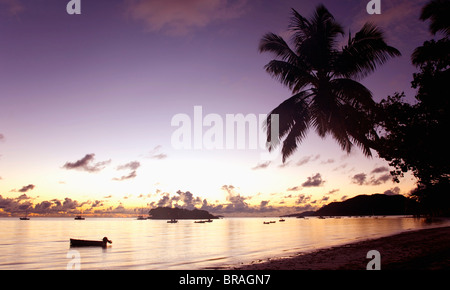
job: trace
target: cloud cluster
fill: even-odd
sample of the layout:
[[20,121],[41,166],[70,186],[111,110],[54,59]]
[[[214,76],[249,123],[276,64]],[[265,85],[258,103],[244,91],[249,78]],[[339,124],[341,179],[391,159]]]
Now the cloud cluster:
[[[25,9],[20,0],[0,0],[0,11],[4,11],[5,11],[11,16],[15,16],[22,12]],[[0,12],[0,16],[2,13]]]
[[213,22],[234,19],[242,16],[245,11],[247,0],[173,0],[169,1],[151,0],[126,0],[126,12],[132,19],[143,22],[150,32],[157,32],[162,31],[171,35],[184,35],[196,29],[205,27]]
[[148,158],[162,160],[162,159],[166,159],[168,157],[167,154],[160,152],[162,147],[163,146],[159,145],[150,150],[150,151],[148,155]]
[[86,154],[83,158],[74,162],[66,162],[63,167],[64,168],[69,170],[73,169],[93,173],[98,172],[104,169],[107,165],[111,163],[111,160],[103,161],[94,163],[95,155],[96,154]]
[[296,164],[298,166],[302,166],[307,164],[311,162],[313,162],[319,159],[320,157],[319,153],[318,155],[312,155],[306,156],[299,160]]
[[[382,166],[383,167],[378,167],[372,170],[370,176],[364,172],[356,174],[351,177],[351,183],[359,185],[378,185],[383,184],[392,179],[391,175],[388,173],[384,173],[389,171],[390,170],[386,167]],[[377,175],[377,174],[381,174],[382,175]]]
[[316,174],[312,176],[307,178],[307,180],[303,183],[302,184],[303,187],[317,187],[322,186],[325,182],[322,178],[321,174],[320,173],[316,173]]
[[141,166],[140,162],[136,161],[133,161],[122,165],[117,166],[117,170],[131,170],[129,174],[121,176],[122,177],[117,178],[113,178],[113,180],[118,181],[122,181],[135,178],[137,175],[137,169]]
[[[25,194],[23,194],[18,197],[14,198],[5,198],[0,195],[0,215],[20,215],[26,212],[30,214],[49,215],[57,215],[74,213],[78,212],[77,208],[81,207],[86,204],[94,204],[90,201],[82,202],[77,201],[67,197],[63,200],[55,199],[43,201],[35,204],[31,201],[34,199],[30,197]],[[98,206],[99,202],[97,201],[94,206]]]
[[18,192],[24,193],[34,189],[35,187],[36,186],[32,184],[28,184],[30,185],[24,186],[20,189],[19,188]]
[[271,161],[267,161],[267,162],[260,163],[256,165],[256,166],[252,168],[252,170],[265,169],[271,164]]

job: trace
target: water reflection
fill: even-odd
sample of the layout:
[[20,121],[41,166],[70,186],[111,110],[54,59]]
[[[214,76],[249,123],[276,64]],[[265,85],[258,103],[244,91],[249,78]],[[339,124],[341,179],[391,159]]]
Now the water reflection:
[[[198,269],[223,265],[243,263],[275,256],[287,255],[302,251],[306,252],[319,248],[331,246],[394,234],[402,231],[437,226],[426,224],[421,220],[402,217],[388,217],[384,218],[362,218],[320,219],[316,218],[300,219],[288,218],[282,223],[278,222],[267,225],[263,224],[264,218],[230,218],[215,220],[211,223],[196,224],[191,221],[181,220],[176,224],[168,224],[164,221],[150,220],[91,218],[81,222],[62,218],[34,218],[28,222],[10,218],[0,218],[0,227],[2,231],[2,237],[0,241],[0,269],[65,269],[69,260],[66,256],[69,249],[69,238],[90,239],[101,239],[104,235],[113,241],[112,246],[105,249],[97,248],[79,248],[82,269]],[[438,226],[450,225],[447,221]]]

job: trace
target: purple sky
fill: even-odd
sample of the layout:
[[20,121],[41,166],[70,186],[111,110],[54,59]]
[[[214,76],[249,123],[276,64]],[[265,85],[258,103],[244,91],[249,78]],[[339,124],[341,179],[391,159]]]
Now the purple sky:
[[[418,20],[421,8],[426,1],[382,1],[382,15],[367,15],[366,1],[355,0],[329,1],[207,0],[145,1],[128,0],[98,1],[82,0],[82,15],[68,15],[65,8],[68,1],[54,0],[36,1],[14,0],[0,0],[0,215],[5,215],[29,204],[46,212],[78,211],[82,208],[85,212],[104,211],[111,213],[125,213],[150,204],[173,204],[202,207],[224,214],[267,214],[300,211],[359,194],[382,193],[386,191],[405,194],[414,187],[414,181],[409,175],[398,185],[385,178],[389,170],[386,162],[376,157],[367,160],[356,148],[348,157],[333,140],[319,138],[312,132],[283,168],[279,159],[266,163],[260,159],[261,150],[175,150],[171,144],[171,135],[177,129],[171,126],[171,118],[178,113],[193,116],[194,106],[202,106],[204,115],[217,114],[225,118],[226,114],[265,114],[290,96],[290,92],[267,74],[263,68],[272,56],[260,54],[257,49],[260,38],[267,32],[273,32],[286,37],[291,6],[308,18],[319,3],[323,3],[344,27],[355,34],[366,21],[376,22],[385,30],[388,43],[401,51],[403,56],[389,62],[363,81],[378,101],[397,91],[405,91],[412,101],[415,92],[409,87],[415,69],[410,63],[410,55],[415,48],[431,37],[427,31],[428,25]],[[65,164],[79,164],[71,168]]]

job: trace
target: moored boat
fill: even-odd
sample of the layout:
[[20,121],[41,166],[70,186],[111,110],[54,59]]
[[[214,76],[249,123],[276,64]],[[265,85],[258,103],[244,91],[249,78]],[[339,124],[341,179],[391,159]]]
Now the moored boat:
[[74,239],[70,239],[70,246],[73,247],[107,247],[107,243],[111,243],[113,242],[106,237],[103,238],[103,239],[99,241],[95,240],[86,240]]
[[77,216],[73,219],[78,220],[85,220],[85,218],[80,215]]
[[167,223],[177,223],[179,222],[175,219],[170,219],[172,220],[167,221]]

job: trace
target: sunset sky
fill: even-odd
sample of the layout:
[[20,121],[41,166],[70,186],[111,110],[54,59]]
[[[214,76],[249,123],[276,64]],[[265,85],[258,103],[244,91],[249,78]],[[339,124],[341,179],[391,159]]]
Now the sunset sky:
[[366,159],[356,146],[348,156],[332,138],[321,139],[312,131],[294,154],[283,165],[280,156],[272,160],[263,159],[263,149],[175,149],[170,139],[178,127],[170,125],[172,118],[179,113],[194,117],[194,106],[202,106],[203,116],[216,113],[225,120],[226,114],[266,114],[291,95],[289,90],[270,77],[264,70],[264,66],[273,56],[258,53],[258,42],[265,33],[273,32],[289,38],[287,27],[292,7],[308,18],[319,3],[323,3],[348,32],[356,33],[366,21],[374,22],[384,29],[388,43],[400,50],[403,56],[392,60],[362,81],[373,93],[375,101],[379,101],[397,91],[404,91],[413,103],[415,94],[410,85],[415,68],[409,63],[412,50],[430,38],[427,24],[419,20],[420,9],[427,1],[405,0],[382,1],[382,15],[367,15],[366,1],[356,0],[327,1],[287,0],[276,1],[264,0],[120,0],[102,1],[82,0],[81,15],[67,15],[66,4],[70,1],[56,0],[35,1],[17,0],[0,0],[0,216],[19,215],[28,209],[31,213],[53,215],[80,212],[87,214],[125,214],[160,205],[194,206],[227,216],[238,215],[276,215],[313,209],[360,194],[385,193],[407,194],[415,185],[415,180],[408,174],[397,184],[392,182],[387,162],[376,157]]

